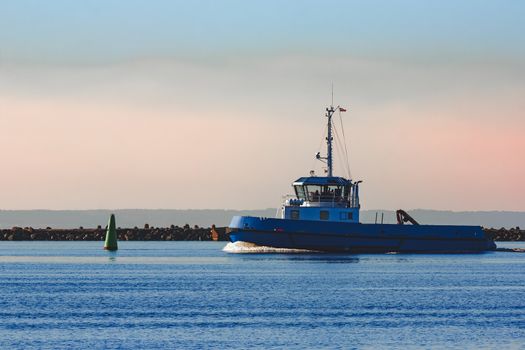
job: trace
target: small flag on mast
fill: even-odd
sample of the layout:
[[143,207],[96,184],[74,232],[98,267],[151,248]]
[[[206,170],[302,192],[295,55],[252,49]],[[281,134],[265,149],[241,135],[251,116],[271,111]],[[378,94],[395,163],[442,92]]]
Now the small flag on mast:
[[347,109],[340,107],[339,106],[339,111],[342,112],[346,112],[347,110]]

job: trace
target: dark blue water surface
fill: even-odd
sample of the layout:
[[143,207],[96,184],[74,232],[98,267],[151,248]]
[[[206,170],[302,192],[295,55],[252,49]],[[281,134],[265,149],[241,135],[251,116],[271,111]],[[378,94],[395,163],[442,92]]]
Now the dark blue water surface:
[[[504,252],[464,255],[394,255],[270,254],[229,254],[222,251],[226,243],[206,242],[121,242],[119,252],[111,253],[101,250],[101,242],[0,242],[0,349],[43,349],[114,349],[292,348],[520,348],[525,346],[525,254]],[[525,247],[518,242],[498,246]]]

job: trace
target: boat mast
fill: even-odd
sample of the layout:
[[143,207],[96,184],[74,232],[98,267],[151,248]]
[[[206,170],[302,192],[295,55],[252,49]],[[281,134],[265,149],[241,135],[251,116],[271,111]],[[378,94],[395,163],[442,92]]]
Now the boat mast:
[[332,116],[335,111],[335,110],[332,104],[330,108],[326,108],[326,117],[328,118],[327,131],[327,164],[328,176],[331,177],[333,176],[333,166],[332,145],[333,138],[332,135]]

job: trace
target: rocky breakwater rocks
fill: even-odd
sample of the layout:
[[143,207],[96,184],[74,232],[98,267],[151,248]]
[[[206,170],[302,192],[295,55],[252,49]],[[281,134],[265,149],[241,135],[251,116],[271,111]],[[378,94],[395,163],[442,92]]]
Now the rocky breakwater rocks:
[[[0,240],[9,241],[25,241],[29,240],[52,241],[103,241],[105,238],[106,229],[100,226],[95,229],[88,228],[68,229],[56,229],[48,228],[42,229],[14,227],[10,229],[0,229]],[[117,232],[118,240],[125,241],[212,241],[211,228],[202,228],[197,226],[191,227],[188,225],[181,227],[173,225],[167,228],[161,228],[151,227],[147,224],[142,228],[117,228]],[[218,234],[218,241],[229,241],[225,227],[216,227],[215,230]]]
[[484,232],[494,239],[496,241],[525,241],[525,230],[521,230],[519,226],[515,228],[508,229],[502,228],[498,229],[490,228],[483,228]]

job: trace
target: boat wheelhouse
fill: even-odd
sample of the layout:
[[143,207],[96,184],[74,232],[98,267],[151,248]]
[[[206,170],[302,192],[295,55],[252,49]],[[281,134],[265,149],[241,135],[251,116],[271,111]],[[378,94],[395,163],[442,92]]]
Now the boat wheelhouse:
[[282,208],[282,218],[294,220],[318,220],[348,222],[359,222],[359,182],[354,182],[341,177],[322,177],[312,176],[297,179],[293,184],[296,198],[291,198],[286,200]]

